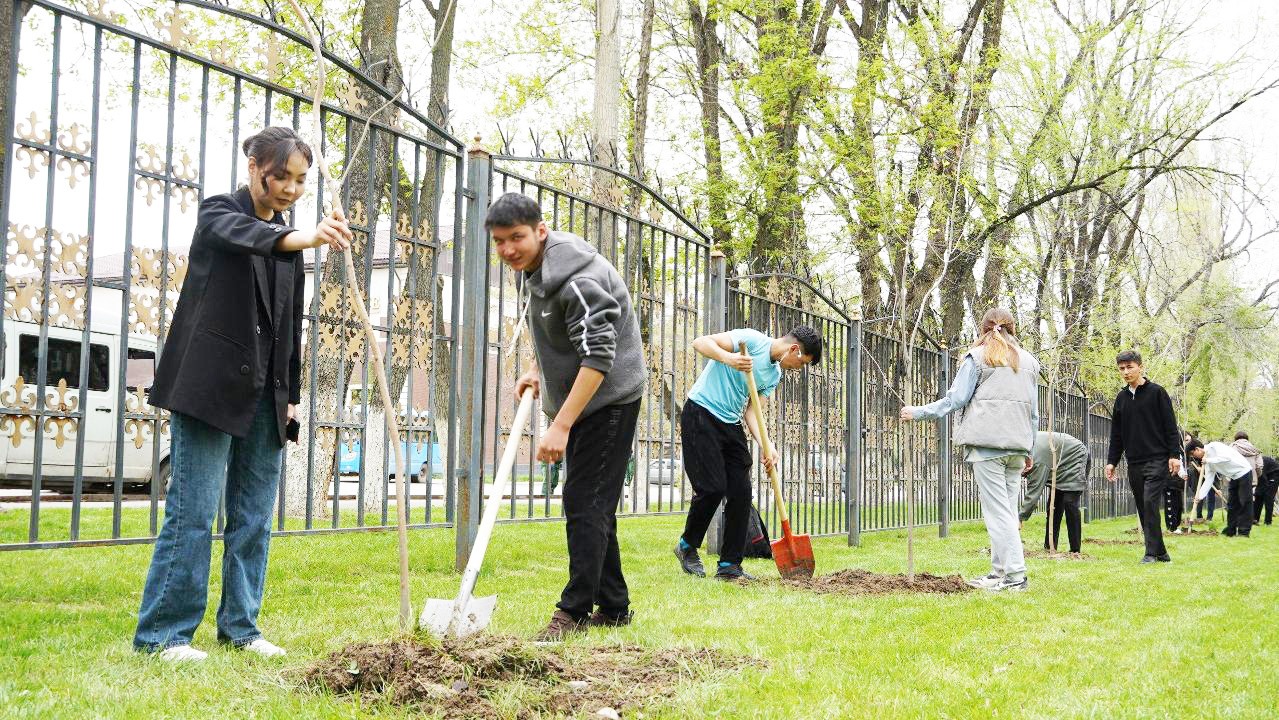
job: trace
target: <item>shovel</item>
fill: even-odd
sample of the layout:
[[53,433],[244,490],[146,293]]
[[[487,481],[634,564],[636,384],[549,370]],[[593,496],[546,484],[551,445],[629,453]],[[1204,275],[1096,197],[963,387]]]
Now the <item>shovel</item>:
[[525,388],[503,454],[462,579],[459,592],[454,600],[428,599],[419,620],[419,626],[428,629],[434,636],[442,638],[446,636],[462,637],[482,631],[489,625],[496,605],[497,595],[474,598],[473,593],[509,480],[524,431],[533,407],[534,395],[532,388]]
[[[770,542],[772,553],[782,579],[812,578],[814,574],[815,562],[810,536],[806,534],[792,534],[781,484],[775,466],[769,466],[768,473],[781,525],[782,537]],[[753,372],[744,372],[751,402],[750,411],[754,413],[759,430],[761,448],[766,457],[773,455],[762,412]],[[740,347],[742,354],[748,354],[746,344],[742,343]]]

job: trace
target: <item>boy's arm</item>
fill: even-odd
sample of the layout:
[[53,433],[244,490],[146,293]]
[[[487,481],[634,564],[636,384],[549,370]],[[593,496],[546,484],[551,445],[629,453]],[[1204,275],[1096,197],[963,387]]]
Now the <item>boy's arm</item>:
[[692,342],[693,349],[708,359],[722,363],[742,372],[750,372],[754,367],[750,356],[736,352],[731,332],[720,333],[700,336]]
[[584,365],[579,370],[570,391],[547,431],[539,441],[537,449],[537,460],[544,462],[556,462],[562,459],[570,431],[584,409],[597,392],[605,377],[604,373]]
[[1121,430],[1121,424],[1120,403],[1122,396],[1118,396],[1112,410],[1112,417],[1110,427],[1110,437],[1107,462],[1105,473],[1108,480],[1113,482],[1115,478],[1115,469],[1124,452]]

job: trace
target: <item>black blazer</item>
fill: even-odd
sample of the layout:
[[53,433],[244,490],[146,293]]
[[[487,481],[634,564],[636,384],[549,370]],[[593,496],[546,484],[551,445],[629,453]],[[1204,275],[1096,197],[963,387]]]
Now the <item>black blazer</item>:
[[[293,231],[278,213],[269,223],[256,217],[248,189],[208,198],[201,203],[189,256],[187,274],[159,361],[149,403],[191,416],[240,439],[248,435],[262,390],[273,392],[280,443],[284,445],[287,404],[300,402],[301,330],[304,305],[305,276],[302,252],[281,253],[273,250],[278,240]],[[271,294],[267,273],[274,273],[274,302],[269,302]]]

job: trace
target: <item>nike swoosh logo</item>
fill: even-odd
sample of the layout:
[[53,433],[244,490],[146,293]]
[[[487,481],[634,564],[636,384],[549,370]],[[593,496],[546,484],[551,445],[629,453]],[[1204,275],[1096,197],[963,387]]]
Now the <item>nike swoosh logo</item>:
[[541,313],[541,317],[546,318],[544,317],[548,317],[552,314],[548,311],[542,311]]

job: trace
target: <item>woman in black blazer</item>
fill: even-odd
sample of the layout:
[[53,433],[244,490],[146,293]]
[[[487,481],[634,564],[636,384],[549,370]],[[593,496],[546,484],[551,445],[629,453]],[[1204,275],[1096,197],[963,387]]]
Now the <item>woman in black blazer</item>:
[[171,484],[166,499],[164,524],[156,542],[140,608],[134,647],[169,660],[202,660],[206,655],[189,644],[205,612],[214,519],[224,484],[226,493],[222,595],[217,617],[219,640],[266,656],[283,655],[285,651],[262,638],[256,622],[262,599],[271,521],[287,427],[300,400],[301,332],[305,282],[302,250],[328,244],[333,251],[345,251],[352,236],[344,216],[335,211],[310,232],[287,227],[282,216],[304,192],[312,151],[290,128],[270,127],[243,142],[250,183],[235,193],[211,197],[201,202],[186,277],[158,366],[149,404],[171,410]]

